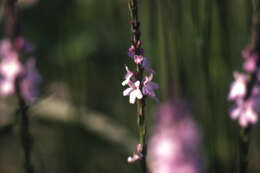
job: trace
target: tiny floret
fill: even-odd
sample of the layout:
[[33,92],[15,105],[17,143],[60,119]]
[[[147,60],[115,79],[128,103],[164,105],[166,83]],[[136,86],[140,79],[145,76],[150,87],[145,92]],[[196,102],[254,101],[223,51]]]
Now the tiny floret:
[[149,77],[145,76],[145,80],[144,80],[142,89],[142,93],[147,96],[151,96],[152,98],[156,98],[155,90],[159,88],[158,84],[154,82],[152,82],[153,76],[152,72]]
[[127,95],[131,96],[129,98],[129,102],[132,104],[134,104],[136,99],[142,99],[143,97],[142,93],[140,89],[140,81],[136,81],[135,83],[131,82],[128,83],[129,87],[130,88],[125,89],[123,93],[124,96],[129,96]]
[[233,73],[235,79],[234,83],[233,81],[230,87],[230,92],[228,98],[230,100],[240,99],[243,98],[246,92],[246,84],[247,80],[246,75],[236,72],[234,72],[234,75]]
[[135,153],[134,151],[133,156],[129,156],[127,160],[129,162],[127,163],[132,163],[138,160],[141,160],[143,158],[143,154],[141,152],[141,144],[138,144],[137,147],[137,152]]

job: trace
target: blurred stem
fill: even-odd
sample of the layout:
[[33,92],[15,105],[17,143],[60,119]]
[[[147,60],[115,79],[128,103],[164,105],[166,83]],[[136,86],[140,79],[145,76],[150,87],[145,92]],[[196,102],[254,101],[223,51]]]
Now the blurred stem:
[[249,158],[248,159],[249,143],[250,145],[249,141],[250,137],[251,126],[248,127],[243,129],[242,128],[240,132],[239,149],[239,173],[246,173],[248,168],[248,164]]
[[6,20],[5,25],[5,33],[7,37],[13,41],[17,34],[17,25],[16,8],[16,4],[17,0],[5,0],[4,7],[4,11]]
[[[26,103],[21,94],[20,86],[20,82],[21,82],[23,76],[19,75],[16,79],[15,83],[15,87],[18,100],[19,104],[19,108],[21,113],[21,131],[20,129],[21,137],[21,142],[24,153],[24,167],[27,173],[34,173],[32,164],[31,163],[32,140],[29,129],[29,118],[27,112],[28,114],[28,107]],[[5,30],[6,37],[10,39],[13,43],[19,34],[19,24],[17,18],[16,4],[17,0],[5,0],[5,15],[6,19]],[[18,55],[19,55],[19,51],[13,44],[13,49],[16,50]]]
[[[129,0],[128,6],[129,8],[130,21],[132,34],[131,42],[135,48],[135,54],[140,56],[141,52],[141,45],[140,34],[141,36],[140,27],[140,23],[138,19],[138,9],[137,0]],[[141,148],[141,152],[143,156],[141,160],[141,165],[144,173],[148,172],[147,171],[146,166],[146,152],[147,148],[146,143],[146,135],[145,116],[144,112],[145,102],[145,98],[144,96],[141,100],[137,100],[137,122],[139,129],[139,133]],[[136,78],[141,82],[143,78],[143,72],[144,70],[141,65],[137,65],[136,68]],[[140,87],[141,91],[142,89],[142,84]]]
[[[248,157],[250,141],[250,135],[252,127],[250,124],[247,128],[241,129],[239,141],[239,156],[240,154],[239,161],[239,173],[246,173],[248,170]],[[260,5],[260,0],[252,0],[253,11],[252,24],[252,25],[251,46],[253,51],[260,55]],[[257,71],[256,69],[253,73],[249,74],[250,78],[247,84],[247,92],[244,99],[245,101],[249,99],[252,94],[253,89],[257,81]],[[260,66],[260,61],[258,58],[257,64],[258,70]]]
[[21,127],[20,125],[21,142],[24,152],[24,167],[27,173],[34,173],[33,167],[31,161],[32,143],[32,136],[31,136],[29,128],[30,128],[30,123],[28,113],[28,107],[25,102],[21,95],[19,84],[20,82],[20,78],[19,76],[16,82],[16,89],[18,97],[19,104],[21,115]]

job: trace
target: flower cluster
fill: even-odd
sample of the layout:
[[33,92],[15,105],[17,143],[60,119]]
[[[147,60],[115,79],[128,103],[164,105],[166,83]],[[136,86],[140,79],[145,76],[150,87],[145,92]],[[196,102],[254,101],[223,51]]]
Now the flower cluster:
[[201,172],[202,168],[201,153],[199,153],[200,137],[198,128],[196,124],[190,119],[189,115],[184,106],[180,101],[175,101],[172,103],[163,104],[159,109],[157,113],[157,122],[155,130],[153,135],[148,144],[148,165],[150,173],[197,173]]
[[[257,53],[249,46],[242,51],[242,56],[244,60],[243,67],[243,68],[246,73],[244,73],[234,72],[234,76],[235,80],[231,83],[230,90],[228,97],[229,102],[230,101],[234,101],[235,105],[231,108],[230,115],[232,119],[238,119],[238,121],[241,127],[245,128],[246,127],[250,124],[254,124],[258,121],[258,117],[257,112],[260,112],[260,89],[258,85],[259,85],[260,79],[260,71],[257,65],[259,57]],[[256,81],[253,84],[252,88],[249,89],[248,86],[247,86],[251,79]],[[250,94],[247,93],[250,92]]]
[[[124,78],[126,79],[122,82],[123,87],[124,86],[128,85],[128,88],[123,91],[123,95],[125,96],[129,96],[129,101],[132,105],[133,104],[135,103],[136,99],[141,99],[145,96],[150,96],[156,100],[158,100],[155,93],[155,90],[159,88],[158,84],[154,82],[152,82],[153,76],[156,73],[150,67],[151,62],[150,61],[150,60],[145,57],[144,56],[144,51],[142,48],[140,51],[140,55],[136,55],[136,48],[132,45],[129,49],[128,56],[136,63],[134,64],[140,65],[140,66],[145,72],[149,74],[149,75],[144,77],[141,81],[137,79],[137,74],[129,70],[129,69],[126,65],[125,68],[127,73]],[[140,46],[140,39],[138,43]]]
[[40,75],[35,66],[35,59],[31,58],[27,60],[24,65],[21,63],[18,52],[23,52],[27,53],[33,51],[33,46],[29,43],[25,41],[22,37],[18,37],[12,42],[8,39],[4,39],[0,41],[0,96],[7,96],[12,94],[16,91],[17,87],[16,82],[19,77],[19,81],[18,86],[21,93],[20,93],[24,100],[28,105],[33,104],[36,98],[37,94],[37,86],[41,79]]

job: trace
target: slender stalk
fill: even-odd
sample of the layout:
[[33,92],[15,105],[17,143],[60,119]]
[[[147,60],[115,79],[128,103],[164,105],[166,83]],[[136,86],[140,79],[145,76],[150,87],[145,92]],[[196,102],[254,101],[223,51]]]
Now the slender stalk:
[[243,129],[242,128],[240,132],[239,149],[239,173],[246,173],[248,168],[248,163],[249,159],[248,157],[250,136],[251,126],[248,127]]
[[[21,128],[20,132],[21,136],[21,142],[24,154],[24,166],[26,173],[34,173],[33,167],[31,163],[32,142],[32,138],[29,129],[28,107],[26,103],[21,94],[20,85],[21,80],[23,76],[19,75],[21,76],[18,76],[15,82],[15,87],[18,100],[19,104],[19,108],[21,113],[21,124],[20,128]],[[5,15],[6,19],[5,30],[6,37],[10,39],[13,42],[19,36],[20,32],[19,24],[17,18],[16,4],[17,0],[5,0]],[[19,50],[13,45],[13,49],[16,50],[18,55],[20,54]]]
[[[246,173],[248,170],[248,156],[250,141],[250,135],[252,127],[252,125],[250,125],[246,128],[242,128],[240,132],[239,145],[239,173]],[[260,54],[260,0],[252,0],[253,9],[252,26],[251,46],[254,52],[256,52],[259,56]],[[244,98],[244,100],[248,100],[252,94],[253,87],[256,85],[257,79],[257,70],[255,70],[250,76],[249,82],[247,84],[247,92]],[[260,67],[260,61],[258,58],[257,64],[258,70]]]
[[27,173],[34,173],[33,167],[31,162],[32,144],[32,136],[31,136],[29,128],[30,128],[30,124],[29,117],[27,113],[28,111],[28,107],[20,94],[20,92],[21,94],[19,85],[20,81],[20,79],[18,76],[18,79],[16,81],[16,89],[18,97],[19,104],[21,115],[21,123],[20,130],[21,138],[21,142],[24,153],[24,167]]
[[[141,100],[137,100],[137,122],[139,129],[139,133],[141,148],[141,152],[143,156],[141,162],[142,168],[144,173],[148,172],[147,171],[146,166],[146,152],[147,148],[146,143],[146,133],[145,116],[144,112],[145,102],[145,98],[144,96]],[[140,38],[141,34],[140,29],[140,23],[138,19],[138,9],[137,0],[129,0],[128,7],[129,5],[129,13],[131,22],[131,30],[133,34],[132,35],[131,40],[132,44],[135,48],[135,54],[137,55],[141,55],[141,42]],[[143,72],[144,70],[141,65],[137,65],[136,67],[137,75],[136,73],[137,80],[142,81],[143,76]],[[142,90],[142,85],[140,89]]]

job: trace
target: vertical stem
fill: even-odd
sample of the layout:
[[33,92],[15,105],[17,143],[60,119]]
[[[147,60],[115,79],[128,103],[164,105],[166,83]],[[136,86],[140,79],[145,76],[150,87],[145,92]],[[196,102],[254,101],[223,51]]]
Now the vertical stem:
[[4,7],[5,15],[6,19],[5,24],[5,33],[7,37],[13,41],[17,34],[16,27],[17,29],[17,23],[16,10],[15,5],[16,7],[16,1],[18,0],[5,0]]
[[239,149],[239,173],[246,173],[248,168],[248,164],[249,158],[248,159],[249,143],[250,145],[249,141],[250,137],[251,126],[248,127],[243,129],[242,128],[240,132]]
[[28,107],[22,97],[21,94],[19,86],[20,81],[20,77],[18,77],[18,79],[16,81],[16,89],[18,97],[20,110],[21,112],[21,123],[20,130],[21,138],[21,142],[24,153],[24,167],[26,171],[26,173],[34,173],[33,167],[31,161],[32,143],[32,137],[29,130],[30,126],[29,118],[27,113],[28,111]]
[[[28,107],[26,103],[21,94],[20,85],[21,80],[23,76],[19,75],[16,79],[15,84],[16,92],[19,103],[19,106],[21,114],[21,128],[20,132],[21,136],[21,142],[24,153],[24,166],[26,173],[34,173],[32,164],[31,163],[32,142],[32,138],[29,129],[29,118],[27,113],[28,111]],[[5,31],[6,37],[10,39],[13,43],[19,34],[20,30],[19,25],[17,18],[16,4],[17,0],[5,0],[5,18],[6,16]],[[18,56],[20,54],[19,50],[13,45],[13,50],[17,51]]]
[[[146,167],[146,149],[147,151],[146,142],[146,135],[145,116],[144,112],[145,102],[145,98],[144,96],[141,100],[137,100],[137,122],[139,129],[139,133],[141,148],[141,152],[143,156],[142,160],[141,161],[141,165],[144,173],[146,173],[147,172]],[[141,34],[140,29],[140,23],[138,19],[138,11],[137,0],[129,0],[128,7],[129,5],[130,24],[131,22],[131,30],[133,34],[131,40],[132,43],[135,48],[135,54],[137,55],[141,55],[141,42],[140,38]],[[137,73],[136,76],[137,80],[142,81],[143,75],[143,70],[144,70],[141,65],[137,65],[136,68]],[[140,88],[142,91],[142,86]]]
[[[248,170],[248,156],[250,141],[250,135],[252,127],[250,124],[247,128],[241,129],[240,133],[239,144],[239,173],[246,173]],[[251,46],[253,51],[254,52],[258,54],[259,57],[260,53],[260,0],[252,0],[253,11],[252,24],[252,25]],[[250,78],[247,84],[247,90],[246,94],[244,98],[245,101],[249,99],[252,94],[252,91],[257,81],[257,70],[255,70],[251,75],[250,73]],[[260,67],[260,61],[258,58],[257,63],[257,69],[259,69]]]

